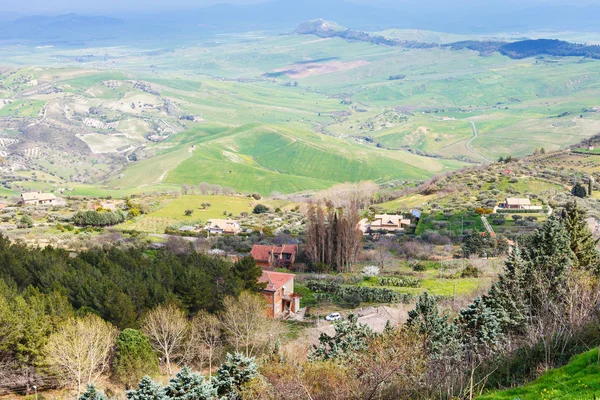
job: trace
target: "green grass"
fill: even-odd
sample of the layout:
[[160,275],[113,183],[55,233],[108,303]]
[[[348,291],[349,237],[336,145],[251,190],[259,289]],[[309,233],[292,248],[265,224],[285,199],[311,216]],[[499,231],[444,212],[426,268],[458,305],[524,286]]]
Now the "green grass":
[[477,398],[481,400],[527,400],[531,399],[566,400],[579,400],[596,399],[600,394],[600,367],[598,363],[598,349],[595,349],[573,357],[570,363],[563,367],[546,372],[536,380],[522,387],[508,390],[491,392]]
[[36,117],[39,115],[42,108],[45,102],[40,100],[16,100],[6,105],[0,109],[0,116],[7,116],[30,117]]
[[[460,235],[466,232],[473,230],[484,232],[485,230],[480,216],[472,212],[460,212],[449,215],[440,212],[435,214],[423,214],[417,226],[415,234],[420,235],[427,231],[438,231],[442,229],[446,229],[452,232],[456,235]],[[436,225],[436,222],[441,224]]]

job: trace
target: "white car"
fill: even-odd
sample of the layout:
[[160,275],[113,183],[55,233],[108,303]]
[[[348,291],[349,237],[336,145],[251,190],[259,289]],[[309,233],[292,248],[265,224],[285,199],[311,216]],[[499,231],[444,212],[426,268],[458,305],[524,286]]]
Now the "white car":
[[325,320],[328,321],[336,321],[341,319],[341,317],[340,313],[334,312],[336,313],[332,313],[325,317]]

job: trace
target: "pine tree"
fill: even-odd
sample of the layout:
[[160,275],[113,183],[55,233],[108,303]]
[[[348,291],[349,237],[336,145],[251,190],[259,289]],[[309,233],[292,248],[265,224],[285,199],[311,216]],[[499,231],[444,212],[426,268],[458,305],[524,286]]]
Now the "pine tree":
[[346,320],[342,320],[334,322],[335,335],[332,337],[325,333],[321,333],[318,346],[313,346],[313,348],[309,353],[309,358],[313,360],[330,360],[335,359],[343,361],[353,357],[356,353],[365,349],[367,345],[367,340],[374,334],[368,325],[359,323],[356,315],[350,314]]
[[170,382],[164,392],[166,397],[170,400],[211,400],[215,398],[217,392],[211,381],[207,381],[202,376],[197,373],[192,373],[189,367],[185,366]]
[[448,318],[439,314],[437,303],[436,299],[427,292],[419,297],[414,310],[409,311],[408,315],[407,326],[415,329],[419,334],[423,336],[427,352],[433,359],[438,359],[458,352],[457,332],[455,326],[449,323]]
[[102,392],[97,390],[97,389],[94,384],[88,384],[86,388],[86,391],[80,396],[79,400],[108,400],[107,396]]
[[164,395],[164,390],[161,385],[155,382],[149,377],[145,376],[138,384],[138,389],[132,390],[126,392],[126,396],[128,400],[165,400],[169,399]]
[[244,384],[255,378],[258,374],[258,368],[254,358],[245,356],[237,352],[234,354],[227,354],[225,361],[219,369],[216,375],[213,379],[213,382],[221,399],[239,399],[240,390]]
[[524,278],[524,274],[527,268],[525,259],[524,261],[521,251],[517,244],[505,263],[504,272],[498,275],[498,281],[493,284],[487,295],[483,296],[483,300],[486,306],[492,310],[496,316],[504,333],[515,332],[522,332],[528,315],[528,308],[525,301],[525,291],[528,283]]
[[466,350],[476,356],[483,355],[492,351],[496,350],[500,343],[502,336],[501,326],[499,321],[493,310],[485,305],[484,301],[478,297],[468,308],[460,311],[457,321],[457,324],[462,335],[463,343]]
[[527,263],[523,278],[528,284],[529,302],[533,308],[541,306],[540,302],[551,301],[563,302],[566,295],[568,274],[574,263],[575,256],[571,249],[569,234],[565,226],[556,216],[552,216],[534,234],[526,255]]
[[587,270],[594,270],[598,271],[600,259],[597,248],[598,240],[594,239],[585,220],[585,213],[582,211],[575,200],[566,206],[563,212],[563,221],[570,238],[570,246],[574,256],[575,267]]

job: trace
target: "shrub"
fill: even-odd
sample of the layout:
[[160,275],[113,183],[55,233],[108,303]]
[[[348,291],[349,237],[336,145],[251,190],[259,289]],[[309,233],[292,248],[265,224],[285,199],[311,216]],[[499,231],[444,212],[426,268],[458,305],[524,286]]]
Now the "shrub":
[[372,265],[371,266],[367,266],[363,268],[362,272],[361,272],[363,276],[368,278],[377,276],[380,274],[380,270],[379,267]]
[[413,271],[418,272],[424,272],[426,269],[426,265],[414,260],[410,260],[412,261],[409,261],[409,265],[412,269]]
[[193,214],[193,210],[191,209],[186,209],[184,213],[186,217],[187,216],[191,216]]
[[118,224],[124,222],[125,218],[123,213],[119,210],[113,212],[111,211],[105,211],[101,212],[89,210],[90,211],[80,211],[75,214],[72,219],[75,224],[81,226],[106,226]]
[[267,213],[271,210],[265,205],[263,204],[258,204],[254,207],[253,212],[255,214],[262,214]]
[[475,278],[479,277],[480,273],[479,269],[474,266],[470,265],[469,265],[465,267],[465,268],[461,273],[461,278]]
[[33,219],[28,215],[23,215],[21,219],[20,220],[20,224],[21,224],[25,227],[29,228],[33,227],[34,223]]

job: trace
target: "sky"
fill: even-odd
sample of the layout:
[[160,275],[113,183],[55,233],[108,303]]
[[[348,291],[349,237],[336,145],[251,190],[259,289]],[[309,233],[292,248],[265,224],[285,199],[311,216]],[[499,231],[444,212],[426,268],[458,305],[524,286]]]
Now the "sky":
[[[74,12],[78,13],[111,14],[125,12],[139,12],[143,13],[166,10],[197,8],[212,5],[216,3],[253,4],[266,1],[267,0],[25,0],[21,1],[7,0],[0,0],[0,13],[41,14],[52,14]],[[517,4],[522,7],[529,4],[533,6],[546,4],[550,5],[563,4],[575,5],[600,4],[600,0],[456,0],[452,1],[446,0],[349,0],[358,3],[364,3],[377,6],[395,8],[400,8],[405,5],[421,4],[426,8],[446,4],[456,5],[460,2],[462,6],[475,5],[479,6],[504,7],[511,3]],[[288,0],[295,2],[304,0]]]

